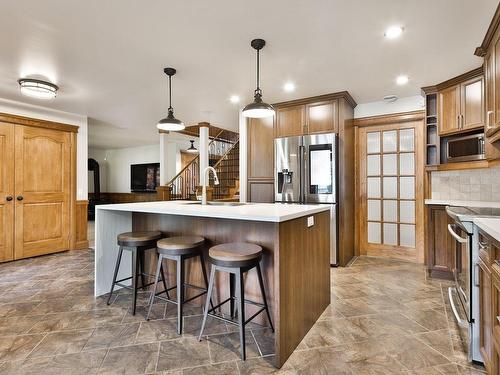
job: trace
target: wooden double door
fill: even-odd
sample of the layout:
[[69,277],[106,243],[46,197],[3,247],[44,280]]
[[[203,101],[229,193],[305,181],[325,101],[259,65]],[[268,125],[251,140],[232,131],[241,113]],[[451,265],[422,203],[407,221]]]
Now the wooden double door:
[[69,249],[72,223],[71,217],[72,203],[72,153],[73,133],[55,129],[43,128],[0,122],[0,258],[1,262],[55,252]]

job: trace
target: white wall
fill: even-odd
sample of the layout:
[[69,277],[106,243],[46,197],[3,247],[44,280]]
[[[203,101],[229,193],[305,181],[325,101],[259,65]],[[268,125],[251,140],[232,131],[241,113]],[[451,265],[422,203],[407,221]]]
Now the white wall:
[[50,109],[45,107],[32,105],[0,98],[0,112],[34,118],[74,125],[79,127],[77,138],[77,200],[87,200],[87,190],[88,186],[87,179],[88,176],[87,171],[87,138],[88,140],[87,125],[88,121],[86,116]]
[[101,179],[101,192],[116,192],[125,193],[130,192],[130,165],[134,164],[153,163],[158,163],[160,160],[160,149],[159,144],[127,148],[105,150],[101,149],[89,148],[88,157],[94,159],[99,163]]
[[421,110],[425,108],[424,98],[420,95],[400,98],[394,102],[390,103],[380,101],[358,104],[354,110],[354,117],[358,118],[397,113],[419,110]]

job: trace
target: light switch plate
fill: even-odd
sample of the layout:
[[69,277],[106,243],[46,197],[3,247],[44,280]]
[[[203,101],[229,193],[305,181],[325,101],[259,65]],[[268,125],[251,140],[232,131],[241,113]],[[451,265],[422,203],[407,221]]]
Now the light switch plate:
[[307,225],[308,227],[312,227],[314,224],[314,216],[311,216],[307,218]]

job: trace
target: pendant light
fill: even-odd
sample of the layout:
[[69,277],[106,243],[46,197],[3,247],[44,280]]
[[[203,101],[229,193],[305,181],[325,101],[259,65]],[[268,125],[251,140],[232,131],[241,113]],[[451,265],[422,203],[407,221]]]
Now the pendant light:
[[176,69],[172,68],[165,68],[164,73],[168,76],[169,98],[169,102],[168,113],[167,117],[160,120],[157,125],[157,129],[168,131],[177,131],[184,130],[185,126],[183,122],[179,120],[174,117],[174,113],[171,102],[172,97],[171,88],[171,80],[172,76],[176,74]]
[[190,140],[191,145],[190,146],[187,150],[186,148],[186,152],[191,153],[198,153],[198,148],[197,150],[195,146],[194,145],[194,140]]
[[242,113],[244,117],[255,118],[263,118],[272,116],[276,113],[273,106],[262,101],[262,91],[259,85],[259,72],[260,65],[259,56],[260,51],[265,45],[265,41],[262,39],[255,39],[251,41],[251,45],[257,52],[257,86],[254,92],[254,101],[248,105],[244,108]]

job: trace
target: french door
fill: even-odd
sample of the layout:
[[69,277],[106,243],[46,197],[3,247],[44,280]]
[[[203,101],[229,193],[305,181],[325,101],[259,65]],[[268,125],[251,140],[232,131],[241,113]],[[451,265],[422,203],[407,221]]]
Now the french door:
[[358,152],[359,161],[360,221],[359,245],[361,254],[376,256],[385,256],[423,262],[423,152],[422,121],[395,123],[378,126],[369,126],[360,128],[358,133],[359,137]]

